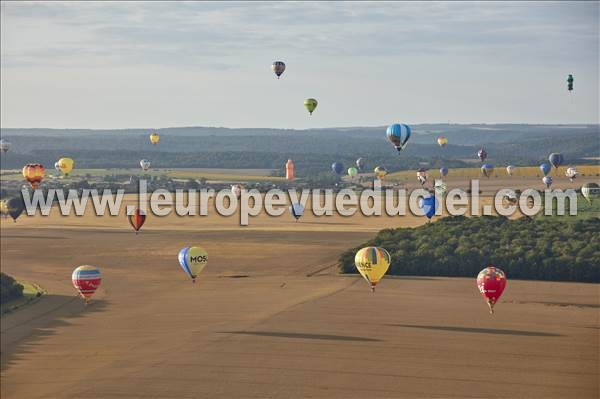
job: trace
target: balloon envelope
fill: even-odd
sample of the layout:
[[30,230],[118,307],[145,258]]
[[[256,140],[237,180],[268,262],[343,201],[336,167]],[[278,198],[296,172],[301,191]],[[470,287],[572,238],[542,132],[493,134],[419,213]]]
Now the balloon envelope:
[[493,313],[494,306],[504,291],[506,284],[506,278],[504,272],[500,269],[491,265],[479,272],[477,279],[477,286],[480,292],[488,304],[491,313]]
[[437,141],[438,145],[442,146],[442,147],[446,146],[448,141],[446,137],[442,136],[441,136],[437,138]]
[[304,105],[307,110],[308,110],[310,115],[312,115],[313,112],[316,108],[318,104],[317,100],[313,98],[309,98],[304,101]]
[[435,214],[436,211],[439,207],[439,202],[435,196],[430,196],[428,197],[420,198],[418,205],[422,211],[424,216],[431,220]]
[[387,174],[388,173],[384,166],[377,166],[374,170],[375,176],[376,174],[377,179],[383,179]]
[[360,274],[361,274],[370,285],[372,290],[374,290],[377,283],[380,281],[387,271],[391,262],[391,256],[385,249],[378,247],[371,246],[360,249],[355,256],[355,265]]
[[334,162],[331,166],[333,172],[337,174],[339,174],[343,173],[344,167],[342,163],[340,162]]
[[153,133],[148,137],[150,138],[150,142],[154,145],[155,145],[159,142],[160,138],[160,137],[157,133]]
[[440,175],[442,176],[446,176],[448,173],[448,168],[446,167],[441,167],[440,170]]
[[543,182],[546,186],[548,188],[552,185],[553,181],[553,178],[550,176],[544,176],[542,179]]
[[477,155],[481,162],[484,162],[488,155],[484,148],[483,147],[478,151]]
[[508,175],[511,176],[513,175],[515,170],[516,170],[516,166],[510,165],[508,166],[507,166],[506,170]]
[[366,161],[365,159],[361,157],[356,160],[356,166],[359,170],[363,170],[364,169],[366,165]]
[[566,169],[565,174],[566,178],[567,177],[572,181],[575,179],[578,173],[576,166],[570,166]]
[[23,167],[22,173],[24,177],[30,184],[34,189],[38,187],[43,179],[45,175],[45,169],[43,165],[39,164],[28,164]]
[[349,169],[348,167],[347,174],[351,177],[357,176],[358,172],[357,168],[353,167],[350,167]]
[[128,216],[128,220],[130,224],[134,229],[137,233],[141,228],[145,222],[146,218],[146,216],[141,210],[136,208],[133,214],[129,215]]
[[282,75],[285,70],[286,66],[284,62],[282,61],[275,61],[274,63],[273,61],[271,68],[278,78]]
[[544,163],[539,166],[539,167],[542,172],[544,175],[544,176],[548,175],[548,174],[551,170],[551,165],[548,163]]
[[289,210],[293,217],[297,220],[301,217],[302,217],[305,209],[303,205],[298,203],[292,203],[294,204],[290,205]]
[[10,199],[6,201],[6,211],[11,218],[16,222],[17,218],[21,215],[25,208],[25,205],[22,197],[15,197]]
[[12,144],[2,139],[0,139],[0,150],[5,153],[8,152]]
[[200,272],[206,267],[208,259],[208,254],[204,249],[200,247],[193,246],[181,249],[178,255],[178,259],[181,267],[188,276],[194,281]]
[[146,171],[150,169],[151,163],[149,160],[143,159],[141,160],[140,161],[140,165],[143,170]]
[[564,158],[562,154],[560,153],[551,153],[548,159],[549,159],[550,164],[554,167],[557,168],[564,162]]
[[481,170],[482,174],[488,178],[492,175],[494,170],[494,166],[490,164],[484,164],[483,166],[482,164]]
[[581,191],[582,194],[586,200],[587,200],[590,204],[594,198],[600,196],[600,186],[596,183],[587,183],[582,186]]
[[406,147],[408,141],[411,135],[411,129],[408,125],[395,123],[391,125],[387,128],[386,135],[388,139],[394,146],[399,152]]
[[87,265],[82,265],[75,269],[72,274],[72,283],[79,293],[87,302],[89,299],[95,292],[100,285],[102,278],[99,269],[93,266]]
[[73,159],[69,158],[62,158],[58,160],[58,165],[60,170],[63,174],[67,175],[72,171],[74,166],[74,162]]

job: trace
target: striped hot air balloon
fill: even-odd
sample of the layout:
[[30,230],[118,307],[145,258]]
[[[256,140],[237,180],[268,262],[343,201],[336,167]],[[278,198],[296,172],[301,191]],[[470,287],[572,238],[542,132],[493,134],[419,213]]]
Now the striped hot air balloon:
[[271,67],[273,71],[276,75],[278,79],[279,79],[281,75],[282,75],[286,68],[286,66],[284,62],[282,61],[274,61]]
[[360,249],[355,256],[355,265],[360,274],[361,274],[370,285],[373,292],[377,284],[383,277],[387,271],[391,262],[391,256],[385,249],[378,247],[371,246]]
[[145,222],[146,216],[141,210],[136,208],[134,212],[132,214],[128,215],[128,220],[130,224],[134,229],[137,235],[139,231]]
[[101,275],[99,269],[94,266],[86,265],[82,265],[75,269],[72,274],[72,283],[87,304],[92,296],[101,284]]
[[23,168],[22,173],[25,179],[29,182],[31,186],[35,189],[39,186],[45,175],[45,169],[43,165],[39,164],[26,164]]
[[399,152],[405,148],[409,139],[411,135],[411,129],[408,125],[404,124],[400,124],[396,123],[391,125],[387,128],[386,135],[388,139],[394,146],[397,150]]

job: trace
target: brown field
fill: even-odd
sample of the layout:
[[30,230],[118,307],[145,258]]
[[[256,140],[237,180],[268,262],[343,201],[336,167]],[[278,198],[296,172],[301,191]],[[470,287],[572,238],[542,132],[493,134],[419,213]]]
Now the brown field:
[[[373,295],[361,277],[338,275],[335,262],[341,252],[370,238],[382,227],[417,226],[425,221],[417,217],[314,217],[308,212],[297,224],[287,213],[280,217],[258,216],[246,227],[239,226],[239,216],[220,217],[212,210],[207,217],[149,217],[141,233],[136,237],[124,217],[71,216],[23,217],[16,223],[1,221],[2,271],[42,286],[49,293],[37,303],[1,318],[1,398],[14,398],[331,398],[597,398],[599,394],[599,294],[598,285],[511,280],[494,316],[489,315],[472,279],[444,278],[384,278]],[[83,264],[97,265],[103,273],[103,284],[87,308],[76,296],[69,278],[74,267]],[[209,251],[210,262],[196,285],[189,282],[176,261],[180,247],[199,244]],[[449,180],[449,186],[465,183]]]

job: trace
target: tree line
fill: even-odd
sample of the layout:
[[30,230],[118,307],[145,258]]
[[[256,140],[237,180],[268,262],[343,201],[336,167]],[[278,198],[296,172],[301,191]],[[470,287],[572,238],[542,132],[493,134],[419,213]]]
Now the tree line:
[[379,232],[375,238],[342,254],[338,261],[341,273],[355,273],[354,256],[357,250],[365,246],[377,246],[385,248],[393,259],[387,274],[395,275],[475,277],[480,270],[491,264],[505,270],[507,278],[600,283],[600,218],[593,217],[565,222],[564,218],[523,218],[512,220],[505,217],[493,216],[469,217],[455,216],[446,218],[415,228],[386,229]]

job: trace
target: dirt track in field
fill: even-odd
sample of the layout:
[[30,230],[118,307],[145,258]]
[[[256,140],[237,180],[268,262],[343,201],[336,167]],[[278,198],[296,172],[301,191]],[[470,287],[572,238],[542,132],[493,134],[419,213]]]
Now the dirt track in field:
[[[239,227],[237,216],[222,218],[213,214],[206,217],[183,217],[149,218],[140,236],[133,234],[124,217],[22,217],[17,224],[2,222],[2,271],[41,285],[50,293],[38,303],[2,318],[1,398],[228,398],[232,397],[405,398],[459,397],[598,398],[599,289],[597,285],[541,282],[510,281],[494,316],[489,315],[472,279],[420,278],[384,278],[373,295],[364,281],[355,276],[338,276],[335,264],[340,252],[367,240],[383,227],[412,226],[423,223],[422,218],[313,217],[307,214],[296,224],[289,216],[252,218],[248,227]],[[85,263],[97,265],[103,273],[103,284],[87,308],[75,296],[69,277],[74,267]],[[209,264],[196,285],[192,284],[179,268],[176,257],[180,247],[197,244],[209,251]]]

